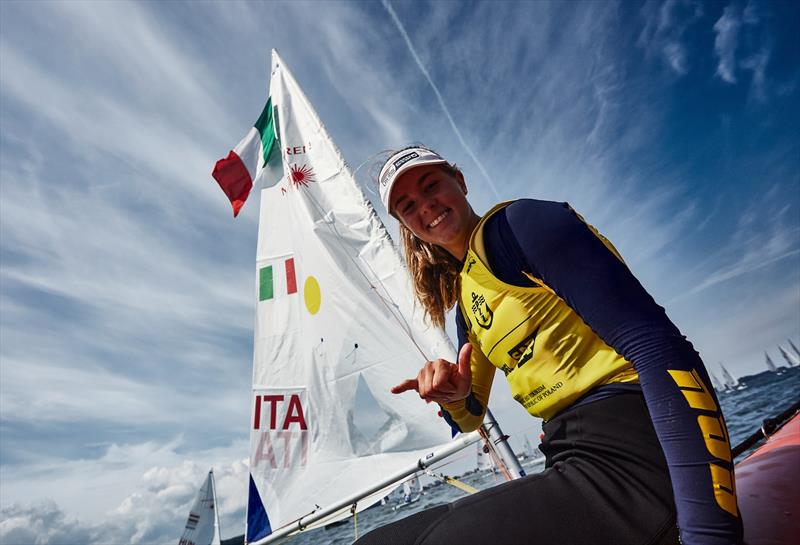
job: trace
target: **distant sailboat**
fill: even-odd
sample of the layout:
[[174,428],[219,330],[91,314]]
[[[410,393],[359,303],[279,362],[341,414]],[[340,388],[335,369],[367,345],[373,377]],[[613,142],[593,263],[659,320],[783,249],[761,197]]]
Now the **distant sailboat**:
[[746,388],[746,385],[742,383],[732,376],[729,372],[720,361],[719,365],[721,369],[723,376],[725,391],[741,390]]
[[778,369],[775,365],[768,353],[768,352],[765,351],[765,359],[768,370],[774,373],[778,371]]
[[712,383],[712,387],[718,392],[723,392],[728,390],[724,385],[710,369],[708,371]]
[[790,367],[794,367],[800,365],[800,359],[789,353],[780,345],[778,347],[784,359]]
[[198,493],[187,520],[184,531],[179,541],[179,545],[221,545],[220,530],[213,471],[212,469],[208,474]]
[[[788,339],[788,341],[791,347],[795,353],[798,358],[800,358],[800,348],[799,350],[795,344],[790,340],[792,339]],[[799,362],[800,364],[800,359]]]
[[534,450],[528,438],[526,436],[525,439],[523,447],[523,456],[526,458],[530,458],[534,456]]

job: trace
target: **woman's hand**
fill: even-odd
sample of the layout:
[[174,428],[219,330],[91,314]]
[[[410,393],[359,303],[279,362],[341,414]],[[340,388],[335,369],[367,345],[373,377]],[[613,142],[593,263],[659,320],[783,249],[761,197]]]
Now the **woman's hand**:
[[412,389],[418,392],[419,396],[428,402],[451,403],[466,398],[470,392],[472,376],[470,362],[472,347],[470,343],[465,343],[459,352],[457,365],[442,359],[427,362],[420,370],[416,379],[408,379],[391,389],[391,393],[398,394]]

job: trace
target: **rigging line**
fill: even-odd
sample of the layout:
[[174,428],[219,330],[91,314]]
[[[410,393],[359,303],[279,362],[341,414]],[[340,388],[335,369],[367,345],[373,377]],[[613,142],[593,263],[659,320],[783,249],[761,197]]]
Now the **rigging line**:
[[494,449],[494,442],[490,439],[487,429],[486,431],[482,425],[478,430],[485,444],[488,448],[489,453],[496,466],[498,467],[506,480],[507,481],[514,480],[505,462]]
[[[425,360],[430,360],[423,350],[419,345],[411,332],[411,327],[403,315],[399,311],[399,306],[394,301],[388,291],[369,264],[359,259],[358,261],[347,251],[348,247],[342,241],[343,237],[338,231],[335,225],[325,221],[326,211],[309,191],[305,193],[313,205],[321,216],[322,221],[337,238],[336,239],[342,249],[345,250],[345,254],[355,266],[358,271],[364,278],[373,292],[383,304],[394,318]],[[378,282],[386,293],[391,304],[387,303],[386,299],[379,293],[367,274],[362,269],[358,262],[367,267],[370,273]]]

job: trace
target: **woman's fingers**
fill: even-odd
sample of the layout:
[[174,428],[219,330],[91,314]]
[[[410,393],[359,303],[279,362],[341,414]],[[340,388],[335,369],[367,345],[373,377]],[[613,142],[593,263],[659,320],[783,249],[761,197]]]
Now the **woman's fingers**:
[[417,379],[408,379],[390,389],[393,394],[398,394],[410,390],[418,390],[418,383]]
[[472,345],[467,341],[460,349],[458,357],[458,370],[461,377],[467,380],[471,381],[471,367],[470,365],[472,349]]
[[[412,390],[417,391],[420,397],[428,402],[445,403],[455,401],[464,397],[463,392],[465,384],[468,392],[471,374],[469,366],[469,347],[466,354],[466,378],[461,370],[463,364],[461,361],[463,353],[459,355],[459,365],[454,364],[442,359],[428,362],[420,370],[416,379],[408,379],[390,389],[392,393],[397,394]],[[463,347],[462,353],[466,351]]]
[[451,371],[454,366],[445,360],[438,360],[433,365],[430,395],[445,394],[452,394],[457,390],[451,381]]

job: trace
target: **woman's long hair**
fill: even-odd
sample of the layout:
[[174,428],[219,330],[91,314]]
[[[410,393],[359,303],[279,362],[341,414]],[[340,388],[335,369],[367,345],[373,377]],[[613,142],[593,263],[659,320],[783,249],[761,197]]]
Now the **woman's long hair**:
[[[407,227],[400,221],[400,234],[402,251],[413,282],[416,297],[422,306],[427,318],[434,326],[444,327],[446,314],[457,302],[461,263],[447,251],[436,245],[421,240]],[[457,166],[448,163],[440,166],[451,176],[459,172]],[[404,150],[399,150],[389,153],[386,160],[395,154]],[[425,146],[414,145],[405,149]]]
[[436,245],[421,240],[407,227],[401,221],[400,226],[400,236],[405,260],[413,281],[416,296],[431,323],[438,327],[444,327],[446,312],[452,308],[457,303],[459,277],[461,263],[450,253]]

